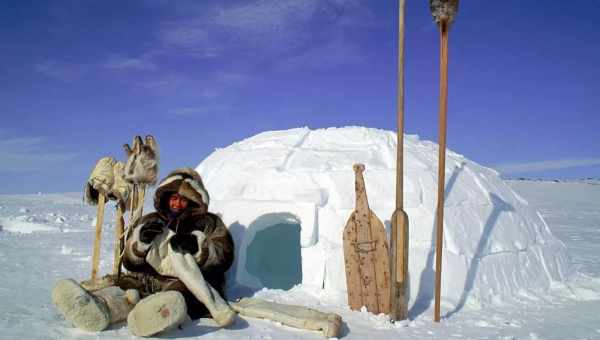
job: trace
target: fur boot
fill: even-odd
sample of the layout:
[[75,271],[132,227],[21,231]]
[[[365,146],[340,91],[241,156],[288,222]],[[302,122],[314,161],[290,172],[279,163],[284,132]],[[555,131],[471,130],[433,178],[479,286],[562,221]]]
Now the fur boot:
[[[161,236],[168,240],[168,236],[162,235],[154,241],[160,244],[151,248],[146,257],[147,262],[159,273],[163,275],[175,277],[182,281],[186,287],[198,300],[204,304],[217,324],[222,327],[226,327],[232,324],[235,320],[235,313],[215,289],[209,283],[205,281],[204,277],[196,262],[196,260],[192,254],[173,251],[170,242],[159,239]],[[200,244],[200,250],[202,240],[199,240]]]
[[128,328],[133,335],[140,336],[150,336],[175,328],[187,320],[187,309],[184,297],[180,292],[174,291],[167,291],[154,294],[142,299],[129,314],[127,318]]
[[140,298],[139,293],[135,290],[124,291],[117,287],[113,286],[101,289],[92,293],[89,292],[75,281],[71,279],[62,279],[57,282],[52,292],[52,300],[65,319],[71,323],[76,327],[88,331],[100,331],[105,329],[111,324],[118,323],[124,321],[129,313]]

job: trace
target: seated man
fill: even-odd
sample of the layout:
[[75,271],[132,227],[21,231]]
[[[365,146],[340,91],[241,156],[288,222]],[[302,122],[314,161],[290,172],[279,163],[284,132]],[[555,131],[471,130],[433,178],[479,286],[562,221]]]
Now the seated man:
[[[173,250],[192,254],[206,281],[224,297],[225,273],[232,264],[234,256],[234,247],[232,237],[222,221],[217,215],[207,212],[209,197],[200,177],[193,169],[183,168],[174,171],[161,181],[156,190],[154,197],[155,212],[144,216],[131,231],[126,243],[123,263],[125,268],[133,274],[125,277],[119,285],[124,289],[135,288],[141,290],[142,296],[162,291],[176,290],[181,292],[185,299],[188,313],[193,320],[208,315],[206,308],[194,296],[179,279],[159,274],[147,261],[147,257],[161,257],[160,251],[151,251],[153,247],[158,248],[161,242],[169,242]],[[132,282],[130,276],[138,278],[138,282]],[[161,260],[154,258],[155,262]]]
[[60,280],[53,291],[53,300],[65,317],[79,328],[96,331],[105,329],[109,324],[119,322],[127,318],[130,329],[136,335],[152,335],[182,323],[181,315],[186,313],[193,319],[211,315],[219,325],[226,326],[233,321],[233,313],[224,301],[225,273],[233,263],[234,249],[232,237],[222,221],[218,216],[207,211],[209,196],[198,173],[190,168],[182,168],[174,171],[159,183],[154,196],[155,212],[145,215],[129,231],[124,253],[123,263],[129,273],[122,275],[116,287],[109,287],[89,292],[73,280]]

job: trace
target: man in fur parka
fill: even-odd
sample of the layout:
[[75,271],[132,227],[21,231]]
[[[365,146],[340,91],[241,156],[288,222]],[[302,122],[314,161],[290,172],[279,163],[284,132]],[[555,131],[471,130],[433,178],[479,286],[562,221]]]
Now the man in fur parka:
[[234,321],[236,315],[224,298],[225,273],[233,263],[234,247],[230,233],[218,216],[207,211],[209,196],[198,173],[190,168],[182,168],[174,171],[159,183],[154,198],[155,212],[145,215],[131,227],[128,233],[123,256],[123,265],[130,271],[117,278],[110,274],[97,282],[93,280],[79,283],[72,279],[62,279],[57,282],[52,292],[52,300],[64,317],[78,328],[90,331],[101,331],[109,326],[126,320],[131,333],[140,336],[151,336],[173,328],[185,322],[186,318],[211,317],[221,327],[230,326]]
[[158,273],[156,269],[169,247],[172,251],[191,254],[205,279],[223,298],[224,294],[225,274],[234,260],[234,247],[231,235],[219,216],[208,212],[209,196],[198,173],[190,168],[181,168],[172,172],[159,183],[154,196],[154,205],[156,212],[145,215],[132,229],[126,243],[123,261],[124,266],[130,273],[124,276],[119,284],[124,289],[135,288],[141,291],[142,296],[164,291],[176,290],[182,293],[185,299],[189,316],[193,319],[209,315],[206,308],[178,278]]

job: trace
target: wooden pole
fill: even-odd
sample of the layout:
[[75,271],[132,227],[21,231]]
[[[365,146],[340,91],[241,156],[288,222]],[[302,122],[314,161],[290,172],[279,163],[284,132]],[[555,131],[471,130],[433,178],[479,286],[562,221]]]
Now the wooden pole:
[[145,194],[146,185],[142,184],[133,184],[131,193],[130,206],[130,218],[129,218],[127,230],[121,233],[120,241],[120,252],[118,256],[114,270],[117,278],[117,283],[120,279],[121,273],[122,257],[122,253],[124,245],[124,239],[125,233],[128,233],[133,224],[138,222],[138,220],[142,217]]
[[104,213],[105,203],[106,201],[104,193],[100,193],[99,196],[97,208],[96,224],[94,245],[93,246],[92,264],[91,281],[95,280],[97,277],[99,267],[100,249],[102,228]]
[[403,172],[404,164],[403,159],[404,149],[403,145],[404,127],[404,22],[405,0],[399,0],[398,43],[398,63],[397,96],[397,156],[396,179],[396,208],[391,219],[392,223],[391,227],[390,250],[391,264],[390,275],[392,282],[390,286],[392,290],[391,297],[391,317],[395,320],[403,320],[407,318],[407,309],[408,299],[406,295],[408,282],[408,259],[409,237],[409,220],[403,206]]
[[439,114],[439,151],[438,174],[438,190],[437,213],[436,220],[437,224],[436,245],[436,262],[435,297],[435,302],[434,321],[439,323],[440,319],[441,278],[442,268],[443,221],[444,211],[445,175],[446,135],[447,129],[448,71],[448,24],[446,20],[439,23],[440,33],[440,91]]
[[137,208],[138,209],[136,218],[139,219],[141,218],[143,214],[143,210],[144,202],[145,198],[146,184],[140,184],[139,187]]
[[[130,216],[126,230],[125,229],[123,233],[120,241],[124,248],[124,240],[125,234],[130,232],[134,218],[134,210],[138,203],[138,199],[136,197],[137,189],[137,185],[133,184],[131,189],[130,198],[130,203],[129,207],[130,211]],[[118,259],[118,263],[116,266],[116,282],[119,283],[122,271],[122,251],[120,251]]]
[[124,202],[117,202],[116,224],[115,241],[114,247],[113,270],[113,274],[118,276],[121,263],[120,258],[124,246],[123,242],[124,230]]

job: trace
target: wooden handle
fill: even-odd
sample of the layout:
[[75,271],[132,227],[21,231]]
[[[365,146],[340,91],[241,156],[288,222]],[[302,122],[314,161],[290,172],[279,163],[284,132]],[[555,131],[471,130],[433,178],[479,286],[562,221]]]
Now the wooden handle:
[[355,173],[355,184],[356,206],[356,211],[361,213],[366,216],[363,217],[368,219],[368,215],[370,212],[367,197],[364,178],[363,175],[365,168],[364,164],[354,164],[353,169]]
[[100,248],[102,228],[104,213],[105,203],[106,201],[104,193],[100,193],[99,196],[97,210],[96,223],[95,238],[93,248],[92,262],[92,266],[91,279],[96,280],[99,267]]
[[356,175],[362,175],[362,174],[365,170],[365,165],[360,163],[358,163],[353,165],[353,170],[354,170]]
[[113,274],[118,276],[120,269],[121,264],[120,257],[124,246],[123,242],[124,230],[124,216],[123,206],[125,205],[120,202],[117,205],[116,221],[115,234],[114,253],[113,264]]
[[444,204],[445,182],[445,165],[446,143],[447,121],[448,65],[448,26],[446,22],[440,22],[440,29],[441,36],[440,45],[440,92],[439,115],[439,150],[438,173],[438,191],[437,212],[436,221],[437,225],[436,242],[436,262],[435,293],[434,322],[440,322],[440,311],[441,289],[443,229]]

